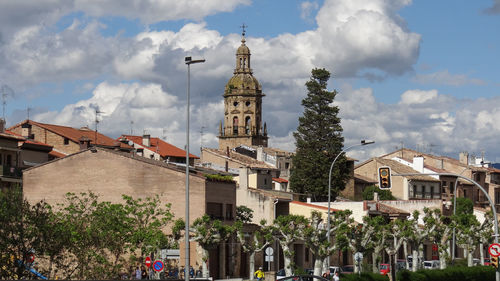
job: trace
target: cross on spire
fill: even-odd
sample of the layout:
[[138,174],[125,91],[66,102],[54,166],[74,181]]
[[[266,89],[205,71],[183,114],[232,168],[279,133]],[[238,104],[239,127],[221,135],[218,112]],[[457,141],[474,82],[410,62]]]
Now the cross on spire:
[[243,23],[242,26],[239,27],[242,28],[242,36],[245,36],[246,31],[245,28],[249,27]]

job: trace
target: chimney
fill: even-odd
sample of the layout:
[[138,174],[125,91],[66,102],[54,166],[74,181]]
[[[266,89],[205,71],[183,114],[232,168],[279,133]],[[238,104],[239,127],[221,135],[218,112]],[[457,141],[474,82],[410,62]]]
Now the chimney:
[[91,142],[90,138],[83,136],[79,139],[80,150],[84,150],[89,148],[90,146],[90,140]]
[[248,189],[248,171],[246,167],[244,167],[239,169],[239,186],[243,189]]
[[414,156],[413,161],[413,166],[412,168],[420,173],[423,173],[424,171],[424,157],[420,155],[421,156]]
[[150,135],[148,134],[144,134],[142,140],[142,145],[148,147],[151,145],[150,139]]
[[32,129],[32,125],[26,122],[27,123],[22,124],[21,129],[21,135],[26,138],[33,138],[31,137],[32,135],[31,131]]
[[0,118],[0,132],[3,132],[1,133],[5,132],[5,123],[6,123],[4,119],[2,118]]
[[464,151],[465,152],[460,152],[459,157],[459,162],[463,164],[468,165],[469,161],[469,156],[468,152]]

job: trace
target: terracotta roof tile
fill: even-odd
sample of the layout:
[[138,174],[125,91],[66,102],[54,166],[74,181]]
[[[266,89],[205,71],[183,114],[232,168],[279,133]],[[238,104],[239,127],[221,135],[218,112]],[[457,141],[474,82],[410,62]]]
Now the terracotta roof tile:
[[96,136],[97,138],[97,145],[102,146],[113,147],[118,145],[122,148],[127,149],[131,149],[131,147],[127,144],[120,143],[109,137],[85,127],[84,128],[76,129],[71,127],[58,125],[40,123],[32,120],[27,120],[12,127],[16,127],[21,125],[27,122],[32,125],[35,125],[50,131],[61,136],[68,138],[74,142],[78,143],[82,137],[88,138],[91,142],[91,144],[96,144]]
[[[151,151],[159,153],[163,158],[168,157],[186,157],[186,151],[177,147],[158,138],[150,138],[150,146],[145,147]],[[123,138],[124,138],[142,146],[143,146],[142,142],[143,138],[142,136],[127,135],[123,135],[116,140],[118,141]],[[190,153],[189,156],[190,158],[199,159],[199,157]]]
[[281,178],[272,178],[272,180],[277,182],[280,183],[288,183],[288,180]]

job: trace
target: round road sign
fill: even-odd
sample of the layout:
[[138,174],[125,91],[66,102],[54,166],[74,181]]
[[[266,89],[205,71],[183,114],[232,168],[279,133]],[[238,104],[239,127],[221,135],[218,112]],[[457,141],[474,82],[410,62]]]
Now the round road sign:
[[500,256],[500,244],[496,243],[493,243],[489,246],[488,251],[489,252],[491,256],[496,257]]
[[148,255],[145,260],[145,265],[149,268],[151,265],[151,259]]
[[153,265],[153,269],[158,272],[163,270],[164,266],[163,262],[161,260],[157,260],[155,261],[154,261]]

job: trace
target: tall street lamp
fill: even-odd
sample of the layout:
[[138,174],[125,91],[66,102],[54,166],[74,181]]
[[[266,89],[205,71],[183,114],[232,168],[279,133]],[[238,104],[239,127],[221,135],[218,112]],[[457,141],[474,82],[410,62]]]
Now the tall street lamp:
[[[329,172],[328,193],[328,203],[327,224],[327,238],[329,242],[330,240],[330,229],[331,231],[330,219],[331,207],[330,209],[331,201],[331,182],[332,170],[335,163],[338,158],[344,153],[348,150],[354,147],[361,146],[363,146],[375,143],[375,141],[369,140],[361,140],[361,142],[357,144],[352,145],[342,150],[334,159],[331,165]],[[327,258],[327,264],[329,269],[330,263],[330,257]]]
[[190,104],[190,65],[192,64],[205,62],[206,59],[194,60],[190,57],[185,57],[185,62],[187,66],[187,94],[186,131],[186,169],[185,192],[185,270],[184,274],[185,278],[185,281],[189,281],[190,254],[189,231],[189,144]]

